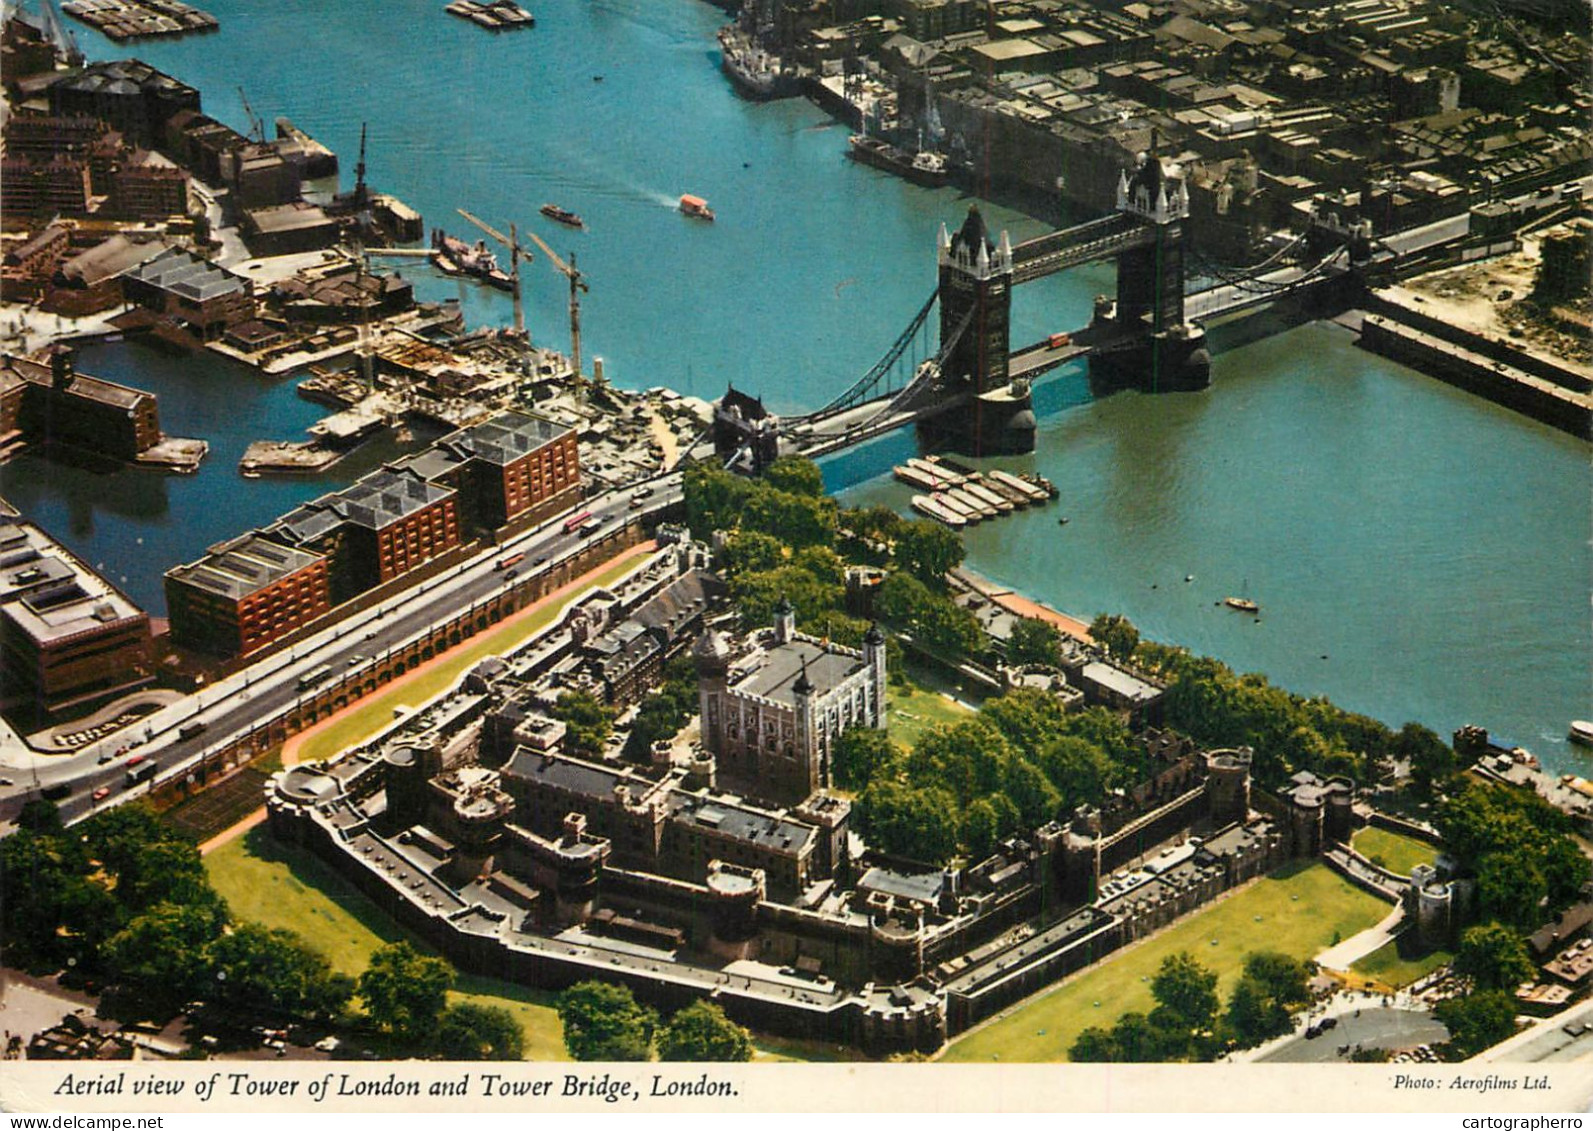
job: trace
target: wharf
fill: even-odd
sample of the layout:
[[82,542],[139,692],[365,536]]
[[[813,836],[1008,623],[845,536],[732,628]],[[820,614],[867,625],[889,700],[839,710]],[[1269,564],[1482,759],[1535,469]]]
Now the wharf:
[[274,123],[278,139],[290,141],[296,145],[304,161],[303,175],[307,179],[318,179],[338,176],[339,166],[337,155],[326,146],[298,128],[287,117],[278,117]]
[[305,442],[259,441],[250,444],[239,463],[239,472],[251,478],[266,474],[317,474],[329,468],[348,453],[346,449],[340,450],[324,446],[319,440]]
[[965,567],[958,567],[950,576],[1014,615],[1040,620],[1057,628],[1066,635],[1084,642],[1093,642],[1087,622],[1057,611],[1021,595],[1009,588],[1001,586]]
[[1452,328],[1442,336],[1409,324],[1406,320],[1369,313],[1363,318],[1359,345],[1412,366],[1439,379],[1586,440],[1593,439],[1593,394],[1576,390],[1490,356],[1494,350],[1485,353],[1450,339],[1458,332]]
[[139,453],[132,464],[137,467],[181,474],[194,474],[209,449],[208,442],[201,439],[191,439],[163,436],[157,443]]
[[60,6],[62,11],[99,31],[115,42],[147,37],[168,36],[219,29],[219,22],[212,14],[175,0],[68,0]]

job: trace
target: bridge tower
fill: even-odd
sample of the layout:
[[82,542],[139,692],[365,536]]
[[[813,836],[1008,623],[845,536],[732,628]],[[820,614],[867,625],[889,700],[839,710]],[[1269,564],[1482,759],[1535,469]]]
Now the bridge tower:
[[972,411],[948,413],[924,427],[934,441],[949,443],[974,455],[1033,451],[1035,423],[1027,381],[1009,381],[1010,316],[1013,269],[1012,246],[1004,230],[998,243],[991,240],[977,206],[971,206],[962,227],[953,235],[942,225],[938,241],[940,332],[942,347],[955,340],[943,363],[944,396],[970,398]]
[[1092,358],[1091,373],[1160,391],[1195,389],[1208,387],[1210,361],[1201,327],[1186,322],[1184,308],[1184,260],[1189,201],[1184,179],[1170,174],[1154,150],[1144,155],[1132,176],[1121,173],[1117,190],[1117,211],[1136,217],[1152,229],[1151,241],[1119,253],[1116,304],[1112,317],[1118,326],[1144,336],[1145,346]]

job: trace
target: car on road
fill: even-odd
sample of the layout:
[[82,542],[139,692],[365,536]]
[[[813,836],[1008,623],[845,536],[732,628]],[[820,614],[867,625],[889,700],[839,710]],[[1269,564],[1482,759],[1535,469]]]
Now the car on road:
[[130,767],[135,766],[144,761],[147,756],[143,754],[136,754],[128,759],[124,766]]
[[110,795],[111,791],[110,786],[102,786],[93,792],[92,796],[92,800],[96,802],[101,801]]

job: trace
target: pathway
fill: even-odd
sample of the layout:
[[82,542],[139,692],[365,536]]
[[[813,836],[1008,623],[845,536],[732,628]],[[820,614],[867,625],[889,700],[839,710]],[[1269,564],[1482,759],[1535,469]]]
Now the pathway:
[[1391,941],[1404,922],[1404,907],[1396,905],[1382,921],[1319,953],[1314,960],[1323,968],[1344,972],[1349,970],[1352,964],[1371,954]]

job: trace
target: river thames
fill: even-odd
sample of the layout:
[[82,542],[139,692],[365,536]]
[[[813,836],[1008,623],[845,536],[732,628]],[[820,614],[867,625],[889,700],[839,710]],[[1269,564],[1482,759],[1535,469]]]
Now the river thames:
[[[1180,643],[1394,724],[1413,718],[1445,733],[1468,721],[1533,750],[1554,770],[1589,772],[1593,760],[1564,742],[1567,721],[1593,714],[1588,446],[1355,347],[1350,333],[1328,324],[1268,328],[1264,317],[1215,330],[1214,387],[1198,395],[1090,397],[1081,367],[1065,370],[1038,389],[1040,452],[1000,464],[1045,473],[1061,490],[1056,504],[969,530],[970,566],[1071,613],[1124,612],[1151,638]],[[120,48],[80,25],[73,28],[91,58],[138,57],[200,88],[207,114],[246,129],[238,87],[267,122],[281,114],[337,151],[350,181],[362,122],[370,123],[369,180],[457,235],[473,232],[453,210],[461,206],[497,226],[534,225],[559,253],[574,251],[592,286],[582,309],[584,352],[604,357],[608,378],[628,389],[663,385],[711,399],[732,382],[783,412],[817,407],[862,374],[935,287],[934,240],[939,223],[957,224],[970,202],[954,189],[924,190],[844,160],[846,129],[803,100],[757,105],[738,100],[719,72],[713,31],[726,17],[697,0],[543,0],[534,30],[492,36],[422,0],[371,5],[210,0],[220,33]],[[188,480],[126,470],[103,476],[27,458],[0,469],[0,492],[160,614],[162,571],[371,467],[393,448],[363,450],[321,480],[242,480],[235,462],[250,439],[297,439],[321,411],[294,396],[291,381],[268,381],[211,357],[173,358],[136,345],[86,349],[80,368],[157,391],[165,430],[212,441],[204,470]],[[1012,340],[1023,343],[1086,322],[1094,294],[1111,289],[1111,267],[1093,265],[1019,289]],[[903,433],[828,463],[826,478],[849,501],[881,501],[905,510],[910,492],[884,475],[913,442]],[[565,283],[539,256],[526,270],[528,323],[536,341],[566,349]],[[415,269],[422,298],[460,298],[470,323],[508,324],[508,299]],[[1020,239],[1046,230],[1043,222],[985,203],[990,223]],[[720,219],[711,226],[685,220],[673,206],[685,191],[707,197]],[[582,213],[589,230],[558,229],[535,216],[544,201]],[[1243,592],[1262,604],[1259,622],[1214,604]]]

